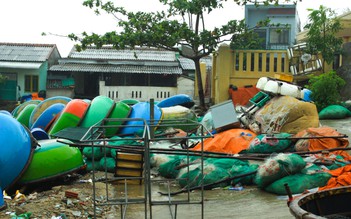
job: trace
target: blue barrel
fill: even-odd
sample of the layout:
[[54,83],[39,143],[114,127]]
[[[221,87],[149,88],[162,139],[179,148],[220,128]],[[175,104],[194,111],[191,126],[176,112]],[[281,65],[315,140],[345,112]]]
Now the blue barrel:
[[0,113],[0,179],[0,189],[5,190],[11,186],[16,183],[16,182],[25,171],[28,167],[34,152],[33,143],[31,135],[28,129],[27,129],[19,122],[11,116],[7,115],[3,113]]

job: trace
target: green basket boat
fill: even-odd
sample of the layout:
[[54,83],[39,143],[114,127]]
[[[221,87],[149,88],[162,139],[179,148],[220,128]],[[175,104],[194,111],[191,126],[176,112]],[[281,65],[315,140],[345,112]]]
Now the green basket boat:
[[32,161],[27,169],[21,177],[18,182],[20,184],[25,184],[36,183],[51,180],[58,177],[61,177],[70,173],[78,171],[84,169],[86,165],[83,159],[83,156],[81,152],[78,148],[69,146],[71,142],[65,139],[47,139],[43,140],[39,140],[38,143],[40,146],[35,149]]

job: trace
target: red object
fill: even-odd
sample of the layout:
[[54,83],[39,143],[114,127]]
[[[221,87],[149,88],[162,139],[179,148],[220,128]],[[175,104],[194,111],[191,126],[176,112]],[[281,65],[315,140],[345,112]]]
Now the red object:
[[71,191],[65,191],[65,197],[70,198],[78,198],[78,193]]
[[229,95],[233,102],[235,106],[239,105],[242,106],[246,106],[249,102],[249,100],[255,96],[255,95],[261,90],[253,86],[249,87],[239,87],[241,88],[231,87],[229,89]]

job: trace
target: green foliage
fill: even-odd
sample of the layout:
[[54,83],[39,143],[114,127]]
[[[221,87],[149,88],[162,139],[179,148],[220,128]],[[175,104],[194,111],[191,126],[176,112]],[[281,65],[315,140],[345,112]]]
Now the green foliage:
[[334,71],[330,71],[332,72],[322,74],[317,76],[313,76],[309,79],[309,83],[306,87],[311,90],[312,94],[311,95],[312,100],[314,101],[318,110],[319,111],[320,111],[324,108],[330,105],[339,104],[341,99],[340,90],[341,92],[342,87],[346,84],[345,80],[340,77]]
[[340,31],[342,27],[340,21],[336,16],[334,11],[321,5],[318,10],[309,9],[310,13],[308,17],[308,22],[304,28],[308,29],[307,36],[307,41],[309,53],[314,54],[321,53],[325,62],[329,64],[334,61],[334,55],[341,52],[342,48],[342,39],[335,35]]
[[[155,12],[128,12],[122,7],[116,7],[112,1],[92,0],[85,0],[83,5],[94,10],[96,14],[100,14],[101,9],[117,18],[117,26],[121,31],[113,31],[100,35],[93,33],[88,35],[85,31],[80,38],[75,34],[71,34],[67,37],[80,43],[76,45],[78,51],[83,50],[90,46],[102,47],[104,45],[111,45],[117,49],[128,49],[137,46],[160,48],[177,52],[182,56],[193,60],[195,64],[200,107],[205,108],[204,97],[200,68],[200,59],[213,53],[220,43],[227,41],[231,42],[231,36],[245,31],[245,21],[230,20],[224,25],[211,29],[207,28],[204,15],[209,14],[215,9],[220,9],[227,0],[160,0],[158,1],[169,8],[166,10]],[[233,0],[237,5],[244,5],[248,3],[263,4],[278,4],[280,0]],[[292,0],[285,0],[282,2],[297,2]]]
[[231,43],[230,44],[230,48],[234,50],[237,49],[263,49],[262,43],[265,41],[261,38],[259,38],[258,34],[252,30],[244,30],[242,33],[238,34],[233,34]]

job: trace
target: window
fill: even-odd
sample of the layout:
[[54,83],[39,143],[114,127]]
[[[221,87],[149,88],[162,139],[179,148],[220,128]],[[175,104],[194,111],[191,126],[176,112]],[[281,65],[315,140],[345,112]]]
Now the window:
[[267,39],[266,33],[266,29],[256,29],[253,31],[257,34],[259,39],[261,39],[260,45],[262,48],[266,48],[266,37]]
[[25,87],[24,91],[27,92],[38,92],[38,78],[39,80],[38,76],[34,75],[25,75]]
[[281,29],[273,28],[275,29],[270,29],[270,44],[289,44],[289,30],[287,29]]

